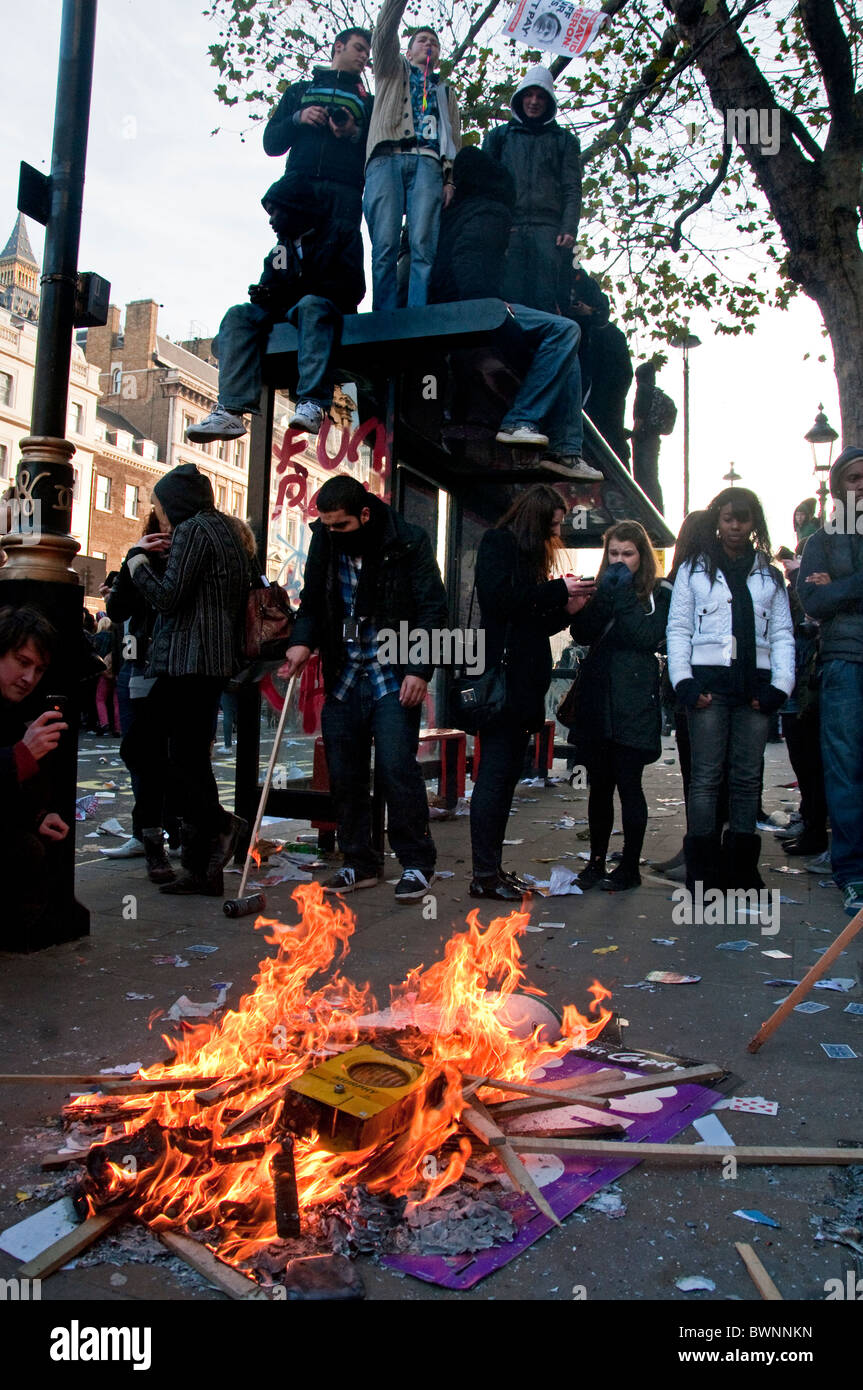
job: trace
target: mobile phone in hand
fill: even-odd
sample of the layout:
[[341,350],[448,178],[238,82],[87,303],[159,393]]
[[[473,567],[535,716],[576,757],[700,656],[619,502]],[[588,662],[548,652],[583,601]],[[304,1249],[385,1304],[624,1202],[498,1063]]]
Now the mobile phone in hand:
[[51,711],[59,713],[65,719],[68,702],[68,696],[61,694],[50,694],[46,696],[46,712]]

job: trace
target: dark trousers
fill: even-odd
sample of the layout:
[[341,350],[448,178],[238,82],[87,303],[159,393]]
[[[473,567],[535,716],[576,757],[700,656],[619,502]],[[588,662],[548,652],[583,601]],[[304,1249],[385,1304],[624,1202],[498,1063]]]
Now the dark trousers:
[[481,760],[470,803],[470,826],[474,877],[478,879],[496,879],[501,869],[503,842],[515,789],[522,774],[529,732],[510,716],[506,714],[481,733]]
[[160,677],[146,699],[133,701],[134,721],[121,747],[121,756],[137,779],[139,790],[132,822],[138,837],[142,829],[163,825],[165,800],[182,816],[183,821],[209,838],[226,828],[226,817],[220,805],[210,757],[210,746],[223,683],[223,679],[200,676]]
[[616,789],[620,798],[623,835],[622,863],[625,868],[637,872],[647,824],[647,805],[642,786],[642,779],[646,758],[644,751],[605,740],[591,754],[588,764],[589,782],[588,815],[590,834],[591,857],[598,860],[606,859],[614,818],[614,793]]
[[805,830],[817,836],[825,836],[828,812],[824,784],[824,773],[821,752],[819,718],[817,709],[802,715],[782,713],[782,729],[785,739],[790,762],[797,778],[801,796],[800,811]]
[[658,465],[661,440],[659,435],[648,435],[632,434],[632,467],[635,480],[661,514],[665,508],[659,479]]
[[428,875],[434,868],[437,853],[429,830],[428,806],[423,777],[417,761],[418,742],[422,705],[409,709],[400,704],[398,692],[375,700],[371,680],[362,675],[341,701],[328,696],[322,709],[321,724],[332,795],[335,804],[339,844],[346,866],[355,869],[361,878],[381,873],[382,857],[373,849],[370,792],[371,747],[374,741],[376,771],[386,800],[389,843],[403,868],[416,868]]
[[692,759],[691,778],[687,810],[689,834],[696,836],[706,836],[715,832],[717,819],[717,802],[723,779],[727,774],[729,791],[729,828],[733,833],[754,834],[759,810],[763,772],[763,758],[770,718],[746,703],[714,693],[709,708],[687,711]]

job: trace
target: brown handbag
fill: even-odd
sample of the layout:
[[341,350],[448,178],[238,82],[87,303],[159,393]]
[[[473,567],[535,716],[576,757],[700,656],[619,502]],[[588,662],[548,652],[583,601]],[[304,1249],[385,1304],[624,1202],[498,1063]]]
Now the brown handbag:
[[261,586],[251,590],[246,606],[244,652],[247,660],[272,659],[284,656],[290,642],[294,621],[294,616],[288,593],[281,585],[264,581]]

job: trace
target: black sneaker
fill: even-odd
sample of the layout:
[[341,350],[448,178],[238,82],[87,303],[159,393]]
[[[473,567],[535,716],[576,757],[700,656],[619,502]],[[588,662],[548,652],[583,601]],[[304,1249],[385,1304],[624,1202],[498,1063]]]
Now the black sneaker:
[[408,902],[422,899],[428,891],[436,876],[433,870],[427,872],[414,868],[407,868],[403,870],[402,876],[395,888],[395,898],[397,902]]
[[586,891],[594,887],[607,877],[605,859],[601,861],[589,861],[585,868],[577,876],[577,882],[582,891]]
[[522,892],[514,887],[502,877],[494,879],[473,879],[469,886],[469,896],[473,898],[487,899],[499,901],[521,902],[523,896]]
[[353,868],[346,866],[337,872],[322,885],[325,892],[335,894],[347,894],[359,889],[377,886],[379,880],[378,876],[359,876],[357,871]]
[[614,893],[631,889],[641,885],[641,878],[639,873],[626,868],[621,864],[611,873],[600,881],[599,886],[603,891]]

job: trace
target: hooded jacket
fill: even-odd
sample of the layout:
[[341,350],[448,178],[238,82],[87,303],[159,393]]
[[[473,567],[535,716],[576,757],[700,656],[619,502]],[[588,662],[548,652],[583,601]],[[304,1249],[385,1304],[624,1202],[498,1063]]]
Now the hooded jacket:
[[432,274],[430,293],[431,302],[450,302],[481,298],[501,298],[504,262],[511,228],[515,189],[508,171],[476,147],[468,145],[457,154],[453,169],[454,195],[450,206],[442,211],[437,252]]
[[148,660],[147,675],[176,677],[193,675],[226,678],[236,673],[241,664],[246,604],[251,584],[251,564],[238,534],[228,518],[214,508],[210,481],[191,464],[182,464],[157,481],[154,490],[173,527],[171,547],[163,575],[157,574],[144,549],[134,546],[127,557],[129,575],[158,614]]
[[[361,191],[363,187],[366,144],[373,100],[363,85],[360,75],[328,68],[315,67],[310,81],[297,82],[287,89],[265,127],[263,141],[265,152],[272,157],[289,152],[285,175],[342,183]],[[330,127],[301,122],[302,111],[309,106],[342,107],[354,117],[358,129],[355,139],[335,137]]]
[[[544,225],[553,227],[557,232],[577,237],[581,208],[581,155],[579,141],[574,134],[562,128],[556,121],[557,103],[551,74],[546,68],[539,66],[528,70],[511,101],[512,119],[505,125],[494,127],[485,138],[482,149],[505,167],[513,178],[516,194],[514,225]],[[550,108],[541,122],[527,121],[523,111],[524,92],[531,87],[541,87],[550,97]]]
[[[373,543],[363,554],[363,563],[357,595],[357,614],[370,617],[379,632],[385,628],[398,632],[401,621],[424,631],[446,627],[448,601],[428,535],[421,527],[408,523],[384,503],[369,495],[368,502]],[[305,569],[298,613],[290,643],[320,651],[326,690],[333,690],[347,657],[343,637],[344,610],[339,579],[339,551],[322,521],[318,520],[311,525],[312,537]],[[408,673],[428,681],[433,673],[431,666],[413,664],[396,668],[399,681]]]

